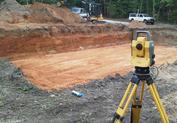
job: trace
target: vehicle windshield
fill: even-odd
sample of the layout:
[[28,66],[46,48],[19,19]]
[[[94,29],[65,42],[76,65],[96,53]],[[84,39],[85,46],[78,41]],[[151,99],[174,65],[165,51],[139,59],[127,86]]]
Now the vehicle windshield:
[[80,13],[80,8],[73,8],[70,10],[74,13]]
[[144,14],[144,17],[151,17],[147,14]]
[[128,15],[131,17],[135,17],[137,15],[133,13],[132,13]]

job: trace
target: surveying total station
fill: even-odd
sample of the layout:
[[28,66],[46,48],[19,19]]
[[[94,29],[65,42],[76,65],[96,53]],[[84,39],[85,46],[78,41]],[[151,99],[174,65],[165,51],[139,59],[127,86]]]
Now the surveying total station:
[[130,103],[132,104],[131,109],[131,117],[130,122],[133,123],[139,123],[140,121],[141,107],[142,109],[144,91],[145,83],[148,85],[148,88],[160,114],[163,123],[169,123],[169,120],[166,112],[160,100],[160,98],[157,90],[152,77],[150,73],[150,67],[155,64],[154,57],[155,59],[154,48],[154,43],[151,39],[151,35],[149,31],[138,30],[134,32],[133,36],[133,40],[131,46],[131,62],[135,67],[135,71],[127,88],[124,94],[112,121],[112,123],[122,123],[125,115]]

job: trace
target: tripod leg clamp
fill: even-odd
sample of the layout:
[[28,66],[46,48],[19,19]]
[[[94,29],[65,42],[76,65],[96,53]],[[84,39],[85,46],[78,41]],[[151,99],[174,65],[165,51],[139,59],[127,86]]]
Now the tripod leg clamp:
[[131,79],[131,82],[138,85],[140,81],[140,80],[138,76],[134,74]]
[[137,105],[132,105],[132,108],[142,108],[142,105],[139,105],[135,104]]
[[119,114],[115,113],[113,118],[112,123],[115,123],[116,120],[118,120],[122,122],[124,118],[125,117],[121,117]]
[[148,76],[146,80],[147,85],[149,85],[153,84],[153,80],[151,76]]

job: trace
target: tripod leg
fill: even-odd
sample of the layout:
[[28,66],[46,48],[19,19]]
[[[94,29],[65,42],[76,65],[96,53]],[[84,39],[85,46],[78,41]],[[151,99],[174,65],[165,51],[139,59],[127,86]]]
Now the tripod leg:
[[138,95],[138,90],[136,93],[135,97],[134,97],[131,109],[131,123],[139,123],[140,121],[140,117],[142,105],[143,100],[144,90],[145,83],[143,80],[142,83],[140,95]]
[[161,100],[160,102],[160,97],[154,84],[155,83],[153,83],[149,85],[150,92],[158,109],[160,113],[161,118],[163,122],[164,123],[169,123],[169,120],[166,112],[163,106]]
[[137,84],[134,84],[129,96],[128,95],[133,83],[131,81],[128,86],[122,99],[117,110],[113,119],[112,123],[122,123],[122,121],[126,112],[127,109],[136,91],[138,86]]
[[121,101],[119,105],[119,107],[123,107],[123,105],[129,93],[132,86],[132,83],[130,82],[125,92],[124,96],[123,96]]

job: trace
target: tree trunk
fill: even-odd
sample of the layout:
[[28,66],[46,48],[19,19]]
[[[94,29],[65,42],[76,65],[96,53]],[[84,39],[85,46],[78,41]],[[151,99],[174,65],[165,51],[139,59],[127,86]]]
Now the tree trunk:
[[153,15],[155,18],[155,0],[153,0]]

